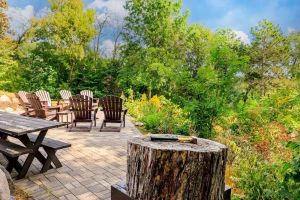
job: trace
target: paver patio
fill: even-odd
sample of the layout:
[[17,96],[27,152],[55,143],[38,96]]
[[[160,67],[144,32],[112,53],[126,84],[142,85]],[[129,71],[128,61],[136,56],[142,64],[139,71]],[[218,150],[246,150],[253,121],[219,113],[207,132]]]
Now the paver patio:
[[[33,199],[67,199],[65,200],[78,199],[91,200],[96,199],[105,200],[110,199],[110,186],[122,180],[125,180],[126,174],[126,159],[127,139],[140,135],[139,132],[129,120],[126,121],[126,127],[120,132],[99,132],[99,128],[104,114],[100,111],[97,127],[93,127],[92,132],[68,132],[65,127],[60,128],[49,131],[46,137],[61,140],[72,144],[71,148],[58,151],[57,154],[64,167],[57,169],[52,169],[42,174],[38,173],[42,165],[35,159],[25,179],[15,181],[16,185],[31,195]],[[5,164],[5,161],[1,156],[0,163]],[[24,160],[25,156],[20,159]]]

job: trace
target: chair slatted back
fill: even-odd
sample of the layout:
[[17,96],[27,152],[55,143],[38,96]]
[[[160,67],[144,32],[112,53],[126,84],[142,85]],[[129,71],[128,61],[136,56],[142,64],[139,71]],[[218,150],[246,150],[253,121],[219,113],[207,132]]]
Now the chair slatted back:
[[[19,91],[16,95],[22,105],[23,102],[25,104],[29,104],[29,102],[26,96],[27,92],[25,91]],[[22,100],[22,103],[21,102]]]
[[28,93],[26,96],[34,111],[35,112],[35,116],[39,118],[44,118],[42,119],[46,118],[46,110],[43,106],[38,96],[34,94]]
[[63,100],[65,104],[69,104],[70,102],[70,97],[72,97],[72,95],[70,91],[68,90],[62,90],[58,93],[60,93],[61,97]]
[[51,100],[49,92],[48,92],[44,90],[40,90],[34,93],[40,98],[38,99],[42,102],[46,102],[47,104],[47,106],[51,107]]
[[82,95],[88,96],[89,97],[93,99],[93,92],[89,90],[83,90],[79,93]]
[[70,97],[70,102],[72,110],[74,114],[75,120],[91,120],[92,118],[92,98],[89,97],[84,95],[78,95]]
[[122,111],[122,107],[123,101],[120,97],[114,96],[106,96],[100,99],[100,103],[102,106],[104,114],[106,120],[114,120],[118,121],[121,120]]

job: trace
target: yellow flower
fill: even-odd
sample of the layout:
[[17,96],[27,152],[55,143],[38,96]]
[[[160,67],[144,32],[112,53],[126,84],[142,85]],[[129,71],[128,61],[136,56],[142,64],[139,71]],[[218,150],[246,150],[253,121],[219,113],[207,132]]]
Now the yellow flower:
[[154,105],[157,109],[160,109],[161,107],[161,102],[158,96],[156,95],[154,96],[150,99],[150,103]]

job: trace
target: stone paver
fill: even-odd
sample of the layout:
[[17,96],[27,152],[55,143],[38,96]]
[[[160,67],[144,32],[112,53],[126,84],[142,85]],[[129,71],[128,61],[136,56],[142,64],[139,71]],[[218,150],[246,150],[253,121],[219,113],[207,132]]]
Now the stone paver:
[[[72,144],[71,148],[61,150],[57,153],[59,158],[62,163],[63,167],[58,169],[52,169],[45,173],[40,174],[41,164],[35,159],[25,179],[15,181],[16,185],[31,195],[33,199],[60,199],[69,200],[78,199],[91,200],[95,199],[106,200],[110,199],[110,186],[120,181],[124,181],[126,177],[126,149],[128,139],[140,135],[139,132],[129,120],[126,121],[126,127],[120,132],[98,132],[102,121],[103,115],[100,111],[96,127],[90,132],[68,132],[66,128],[60,128],[48,131],[47,137],[64,141]],[[7,164],[1,155],[0,163]],[[19,159],[24,160],[24,156]],[[15,176],[14,172],[12,175]]]

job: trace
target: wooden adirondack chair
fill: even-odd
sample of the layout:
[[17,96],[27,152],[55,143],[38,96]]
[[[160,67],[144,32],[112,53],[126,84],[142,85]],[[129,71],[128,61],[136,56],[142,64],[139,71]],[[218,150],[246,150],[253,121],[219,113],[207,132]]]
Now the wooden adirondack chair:
[[40,100],[38,96],[37,95],[28,93],[26,96],[32,107],[35,113],[35,117],[40,118],[51,121],[57,119],[56,111],[49,112],[48,107],[47,105],[43,105]]
[[26,96],[27,92],[25,91],[18,91],[20,92],[16,93],[20,98],[24,104],[30,106],[30,104]]
[[48,92],[44,90],[40,90],[35,92],[36,96],[38,96],[41,102],[45,102],[45,105],[46,103],[48,107],[51,107],[52,106],[51,101],[51,100],[49,92]]
[[94,103],[93,106],[98,106],[99,100],[98,98],[94,98],[93,96],[93,92],[89,90],[83,90],[79,93],[82,95],[87,96],[91,98],[92,98],[92,102]]
[[27,116],[34,116],[34,111],[26,96],[27,92],[23,91],[19,91],[19,92],[14,95],[17,97],[17,98],[19,102],[19,105],[23,108],[25,112],[20,115]]
[[44,90],[40,90],[35,92],[36,96],[38,96],[40,100],[43,105],[47,105],[48,110],[53,110],[60,111],[60,106],[56,105],[58,106],[52,106],[52,103],[49,92],[48,92]]
[[87,96],[93,99],[93,92],[89,90],[83,90],[79,93],[82,95]]
[[[120,97],[114,96],[106,96],[100,99],[100,104],[102,105],[102,109],[104,113],[104,119],[100,129],[100,131],[111,132],[120,131],[122,126],[125,127],[125,115],[127,110],[124,110],[122,106],[123,102],[123,101]],[[120,123],[120,127],[106,127],[106,123]]]
[[89,129],[83,130],[82,129],[79,131],[90,131],[92,127],[93,122],[94,120],[94,126],[96,126],[96,117],[97,109],[93,109],[92,100],[92,98],[84,95],[78,95],[70,97],[70,101],[71,111],[72,111],[74,115],[74,119],[69,130],[70,131],[75,131],[77,130],[73,128],[76,127],[77,122],[88,122],[91,124],[90,125]]
[[62,90],[59,92],[62,99],[63,103],[65,106],[69,106],[70,104],[70,97],[72,97],[72,95],[70,91],[68,90]]

